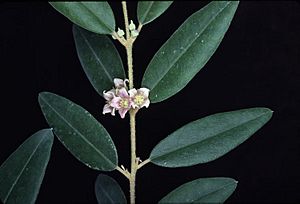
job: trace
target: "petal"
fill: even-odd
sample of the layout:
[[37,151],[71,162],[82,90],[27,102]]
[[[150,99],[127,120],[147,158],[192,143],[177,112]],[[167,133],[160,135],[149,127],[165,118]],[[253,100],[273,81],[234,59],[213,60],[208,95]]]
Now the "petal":
[[118,95],[123,98],[128,98],[128,94],[126,89],[125,88],[121,88],[120,90],[119,88]]
[[102,113],[104,114],[113,112],[112,111],[112,107],[110,105],[106,104],[105,104],[103,108],[103,112]]
[[130,96],[130,97],[134,97],[137,93],[137,91],[134,87],[132,90],[131,88],[128,92]]
[[110,106],[114,108],[119,109],[121,108],[119,104],[120,102],[121,99],[122,101],[121,97],[115,97],[111,100],[110,105]]
[[119,113],[122,119],[123,118],[124,118],[126,114],[129,109],[126,109],[122,108],[124,109],[119,109]]
[[130,100],[129,104],[131,105],[129,107],[135,108],[133,109],[140,107],[136,104],[131,100]]
[[115,93],[115,89],[111,89],[111,90],[107,92],[103,91],[103,97],[106,98],[104,99],[108,101],[112,100],[113,97],[114,99]]
[[130,80],[126,79],[124,81],[124,86],[127,90],[127,84],[126,83],[130,84],[129,83],[129,81]]
[[120,88],[124,87],[124,81],[122,79],[116,78],[114,80],[114,84],[116,88]]
[[144,102],[144,104],[140,107],[144,107],[148,108],[150,104],[150,100],[148,99],[147,98]]
[[115,108],[112,108],[111,115],[115,116]]
[[149,91],[151,91],[147,88],[142,88],[138,89],[138,92],[143,94],[144,97],[147,98],[149,97]]

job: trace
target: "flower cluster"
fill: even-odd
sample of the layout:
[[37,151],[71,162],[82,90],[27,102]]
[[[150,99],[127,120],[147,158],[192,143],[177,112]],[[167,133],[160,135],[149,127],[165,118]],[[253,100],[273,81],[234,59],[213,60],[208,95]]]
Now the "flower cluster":
[[[138,36],[139,34],[138,30],[136,29],[136,25],[134,24],[132,20],[130,20],[130,23],[128,27],[130,32],[130,36],[134,38]],[[123,37],[125,34],[124,30],[123,30],[119,28],[118,27],[117,34],[118,36],[122,38],[123,38]],[[116,37],[112,35],[112,38],[115,39],[116,39]]]
[[122,118],[124,118],[126,113],[132,108],[135,109],[139,109],[143,107],[149,108],[148,107],[150,103],[149,96],[149,89],[145,88],[135,89],[135,88],[128,90],[127,85],[128,80],[127,79],[123,80],[115,77],[114,82],[115,87],[108,91],[103,91],[103,95],[106,100],[106,103],[103,109],[103,114],[110,113],[111,113],[111,115],[115,116],[115,111],[117,110]]

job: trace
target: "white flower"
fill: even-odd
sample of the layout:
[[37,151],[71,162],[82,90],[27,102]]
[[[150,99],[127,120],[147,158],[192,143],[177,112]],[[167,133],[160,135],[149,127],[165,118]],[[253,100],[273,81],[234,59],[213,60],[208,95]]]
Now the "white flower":
[[135,108],[140,108],[144,107],[148,108],[150,103],[149,96],[149,89],[145,88],[141,88],[137,90],[134,88],[128,91],[128,92],[133,103],[132,102],[132,106],[135,110]]

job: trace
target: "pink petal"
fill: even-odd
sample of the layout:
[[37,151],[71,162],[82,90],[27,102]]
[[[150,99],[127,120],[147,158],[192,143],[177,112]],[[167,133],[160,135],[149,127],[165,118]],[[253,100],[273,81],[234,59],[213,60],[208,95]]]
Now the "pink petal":
[[125,115],[129,109],[119,109],[119,113],[122,119],[123,117],[124,119]]
[[120,88],[124,87],[124,81],[122,79],[116,78],[114,80],[114,84],[116,88]]
[[120,98],[122,97],[115,97],[111,100],[110,105],[112,107],[118,109],[122,108],[121,107],[119,104],[122,99]]
[[103,97],[106,99],[104,100],[110,101],[115,95],[115,89],[111,89],[111,90],[107,92],[103,91]]
[[115,108],[112,108],[111,115],[115,116]]
[[121,88],[118,92],[118,95],[123,98],[127,98],[128,96],[127,90],[125,88]]
[[107,104],[105,104],[103,108],[103,112],[102,113],[104,114],[113,112],[112,111],[112,107]]
[[134,87],[132,90],[131,88],[128,92],[131,98],[132,97],[133,97],[138,93],[136,89]]
[[126,82],[127,83],[129,84],[129,80],[127,79],[126,79],[124,81],[124,87],[127,88]]

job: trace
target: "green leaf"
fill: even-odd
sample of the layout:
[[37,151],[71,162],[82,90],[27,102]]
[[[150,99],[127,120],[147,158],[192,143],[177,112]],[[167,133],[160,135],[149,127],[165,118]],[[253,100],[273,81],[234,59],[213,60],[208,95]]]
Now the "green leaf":
[[95,185],[95,192],[97,200],[99,204],[113,204],[117,203],[119,204],[123,203],[127,203],[126,198],[121,188],[117,182],[112,178],[108,176],[103,174],[99,174],[96,180]]
[[221,177],[217,178],[201,178],[184,184],[174,190],[162,199],[159,203],[215,203],[223,203],[234,191],[236,189],[237,183],[234,179],[228,178],[224,178]]
[[8,204],[14,203],[17,204],[31,204],[35,203],[45,172],[50,156],[51,149],[53,142],[53,135],[51,129],[44,129],[37,132],[30,137],[19,146],[8,158],[0,167],[0,198],[3,203]]
[[39,104],[48,123],[53,129],[54,133],[63,144],[77,159],[93,169],[106,171],[110,171],[116,168],[118,161],[116,148],[109,134],[103,126],[87,111],[78,105],[65,98],[49,92],[43,92],[39,94]]
[[150,99],[152,103],[163,101],[175,94],[185,87],[188,83],[206,63],[216,50],[223,38],[230,24],[238,5],[238,1],[213,1],[203,8],[189,17],[162,46],[155,55],[148,66],[143,77],[142,86],[150,89]]
[[95,89],[102,96],[104,90],[110,90],[113,86],[113,79],[118,78],[125,79],[125,72],[123,66],[122,61],[114,45],[111,41],[107,36],[93,33],[74,25],[73,28],[73,33],[75,41],[77,52],[82,66],[88,78]]
[[143,25],[149,23],[158,17],[164,12],[168,9],[168,8],[173,2],[174,1],[139,1],[138,3],[137,10],[137,14],[139,23]]
[[151,152],[150,157],[151,162],[157,165],[167,167],[181,167],[195,165],[201,163],[205,163],[216,159],[220,157],[233,149],[246,140],[265,124],[272,117],[272,110],[265,108],[252,108],[248,109],[245,109],[234,111],[215,114],[192,122],[180,128],[161,141]]
[[115,21],[114,17],[113,12],[109,4],[105,1],[101,2],[49,2],[56,10],[65,16],[71,21],[76,24],[90,31],[101,34],[110,34],[115,31]]

